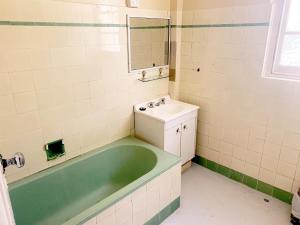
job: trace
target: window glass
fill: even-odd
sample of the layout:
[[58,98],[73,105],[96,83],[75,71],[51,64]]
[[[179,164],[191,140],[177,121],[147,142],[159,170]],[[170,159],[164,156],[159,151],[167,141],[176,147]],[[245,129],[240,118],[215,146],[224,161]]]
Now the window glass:
[[296,31],[300,32],[300,0],[291,0],[291,2],[288,13],[287,22],[287,27],[286,31],[289,32],[298,32]]
[[281,66],[300,67],[300,33],[299,35],[295,35],[291,34],[293,35],[285,35],[283,39],[282,50],[281,52],[280,63]]

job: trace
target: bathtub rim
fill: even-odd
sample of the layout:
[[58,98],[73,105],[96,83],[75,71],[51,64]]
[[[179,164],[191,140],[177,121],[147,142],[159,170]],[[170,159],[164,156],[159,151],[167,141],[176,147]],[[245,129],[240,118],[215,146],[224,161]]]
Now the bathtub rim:
[[141,144],[133,143],[124,144],[120,141],[125,141],[128,139],[135,139],[139,141],[141,140],[131,137],[127,137],[118,140],[114,142],[103,146],[82,154],[70,159],[68,159],[62,162],[47,168],[28,176],[12,182],[8,184],[8,187],[9,191],[10,191],[18,187],[36,180],[44,176],[49,175],[64,168],[72,165],[78,163],[76,162],[82,161],[99,154],[104,153],[104,152],[116,147],[123,146],[140,146],[152,151],[155,155],[156,161],[154,166],[149,172],[155,168],[158,162],[158,156],[155,151],[153,151],[147,147]]
[[181,162],[180,158],[170,153],[164,151],[150,144],[144,142],[134,137],[129,136],[116,141],[112,143],[95,149],[69,160],[67,160],[59,164],[22,179],[9,184],[9,191],[47,175],[51,174],[55,172],[78,162],[86,159],[98,154],[100,154],[115,147],[124,146],[139,146],[147,149],[153,152],[156,157],[156,163],[152,169],[142,176],[115,192],[111,195],[105,198],[99,202],[83,211],[67,221],[66,221],[61,225],[68,225],[83,224],[96,216],[107,209],[128,196],[135,191],[148,183],[163,173]]

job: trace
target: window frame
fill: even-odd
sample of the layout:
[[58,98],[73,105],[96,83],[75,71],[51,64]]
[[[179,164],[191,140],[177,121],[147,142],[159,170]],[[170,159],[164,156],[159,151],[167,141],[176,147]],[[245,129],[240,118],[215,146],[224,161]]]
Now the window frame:
[[280,66],[279,64],[281,49],[282,51],[283,40],[285,36],[288,32],[286,32],[287,21],[288,17],[289,7],[291,3],[291,0],[271,0],[272,7],[272,11],[270,21],[270,25],[269,29],[263,66],[263,77],[267,78],[291,80],[300,81],[300,67]]

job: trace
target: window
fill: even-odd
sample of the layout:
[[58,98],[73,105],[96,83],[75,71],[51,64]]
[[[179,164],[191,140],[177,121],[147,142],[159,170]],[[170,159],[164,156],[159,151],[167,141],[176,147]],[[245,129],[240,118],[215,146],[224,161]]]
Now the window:
[[298,80],[300,81],[300,0],[276,0],[273,4],[270,28],[268,38],[265,60],[264,62],[263,75],[266,77],[287,79]]

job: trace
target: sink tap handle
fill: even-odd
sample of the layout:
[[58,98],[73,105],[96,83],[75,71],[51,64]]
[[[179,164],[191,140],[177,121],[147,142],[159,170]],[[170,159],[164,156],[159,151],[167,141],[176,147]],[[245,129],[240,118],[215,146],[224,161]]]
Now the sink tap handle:
[[154,108],[154,102],[149,102],[148,105],[149,108]]
[[166,98],[161,98],[160,100],[160,104],[165,104],[166,102]]

